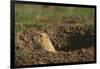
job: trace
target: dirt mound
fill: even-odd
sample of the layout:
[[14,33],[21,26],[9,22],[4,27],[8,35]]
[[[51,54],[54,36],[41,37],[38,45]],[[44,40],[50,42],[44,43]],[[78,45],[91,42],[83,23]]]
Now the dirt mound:
[[[94,45],[95,35],[94,26],[92,25],[85,25],[83,26],[79,24],[74,24],[76,25],[70,24],[54,24],[50,25],[48,24],[43,26],[47,26],[45,28],[41,30],[42,31],[37,30],[33,28],[26,30],[25,31],[16,33],[15,42],[15,62],[16,66],[28,65],[39,64],[44,64],[61,63],[78,62],[93,61],[95,60],[94,52],[95,50],[94,51],[95,43]],[[48,52],[40,50],[36,50],[34,47],[35,45],[33,41],[33,38],[35,34],[36,31],[37,33],[37,31],[41,32],[45,32],[49,35],[50,39],[54,46],[57,51],[56,53]]]
[[[77,49],[86,48],[93,46],[94,46],[95,34],[94,27],[91,23],[90,25],[85,24],[87,25],[75,24],[59,24],[61,25],[56,25],[56,28],[55,25],[51,25],[49,28],[49,25],[47,29],[46,27],[47,30],[46,31],[49,35],[53,44],[57,50],[62,51],[77,50]],[[51,27],[53,28],[50,28]]]
[[45,64],[60,63],[64,63],[77,62],[94,61],[95,58],[94,57],[95,53],[94,55],[94,49],[92,46],[91,48],[87,48],[87,49],[84,48],[79,50],[66,52],[62,52],[62,51],[55,53],[43,51],[38,50],[40,51],[35,51],[25,50],[21,50],[16,53],[16,62],[15,60],[17,68],[19,66],[28,65],[41,64]]

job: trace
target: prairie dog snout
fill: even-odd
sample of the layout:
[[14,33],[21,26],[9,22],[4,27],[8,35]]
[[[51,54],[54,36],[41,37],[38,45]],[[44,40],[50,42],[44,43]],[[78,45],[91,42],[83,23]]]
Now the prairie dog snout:
[[36,45],[38,49],[45,50],[51,52],[56,52],[56,51],[51,41],[50,40],[49,36],[47,35],[49,34],[42,32],[44,33],[38,32],[37,32],[33,38]]

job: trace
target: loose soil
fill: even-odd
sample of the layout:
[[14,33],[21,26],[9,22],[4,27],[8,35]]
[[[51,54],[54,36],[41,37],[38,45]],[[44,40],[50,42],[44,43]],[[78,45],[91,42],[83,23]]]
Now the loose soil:
[[[16,67],[26,65],[42,64],[46,64],[61,63],[83,62],[95,61],[95,35],[94,26],[95,25],[91,24],[82,25],[78,23],[74,24],[70,23],[71,24],[67,23],[57,24],[47,24],[45,23],[41,25],[45,26],[42,28],[44,29],[38,30],[35,28],[31,28],[27,29],[22,32],[19,32],[15,33],[15,63]],[[34,49],[35,43],[34,45],[33,39],[35,32],[39,31],[38,32],[40,31],[44,32],[48,34],[52,43],[53,43],[54,47],[55,48],[57,52],[56,53],[44,51],[42,50],[36,50]]]

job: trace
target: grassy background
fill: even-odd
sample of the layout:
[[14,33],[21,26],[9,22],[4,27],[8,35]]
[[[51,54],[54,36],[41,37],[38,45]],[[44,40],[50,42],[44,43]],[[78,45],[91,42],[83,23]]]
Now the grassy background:
[[16,4],[15,7],[15,16],[16,28],[16,32],[22,31],[26,29],[27,28],[36,27],[34,28],[41,29],[43,26],[42,22],[43,23],[63,23],[63,21],[65,21],[69,19],[70,19],[74,18],[72,19],[79,18],[75,20],[79,20],[79,23],[86,23],[84,19],[84,18],[87,19],[89,19],[86,17],[93,17],[94,15],[94,10],[93,8],[89,8],[73,7],[64,7],[52,6],[36,5],[20,4]]

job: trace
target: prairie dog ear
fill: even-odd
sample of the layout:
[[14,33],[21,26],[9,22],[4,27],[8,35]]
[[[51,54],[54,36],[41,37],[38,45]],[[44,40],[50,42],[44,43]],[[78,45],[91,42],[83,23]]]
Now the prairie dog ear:
[[50,38],[49,37],[47,33],[42,33],[42,36],[46,38]]

